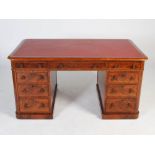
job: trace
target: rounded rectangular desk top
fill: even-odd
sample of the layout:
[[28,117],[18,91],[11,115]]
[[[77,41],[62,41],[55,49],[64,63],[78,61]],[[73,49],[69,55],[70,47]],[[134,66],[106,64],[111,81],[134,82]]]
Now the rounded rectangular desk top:
[[42,59],[52,60],[61,59],[90,59],[111,60],[121,59],[125,60],[144,60],[148,58],[141,52],[141,50],[136,47],[133,42],[127,39],[24,39],[20,44],[8,58],[11,59]]

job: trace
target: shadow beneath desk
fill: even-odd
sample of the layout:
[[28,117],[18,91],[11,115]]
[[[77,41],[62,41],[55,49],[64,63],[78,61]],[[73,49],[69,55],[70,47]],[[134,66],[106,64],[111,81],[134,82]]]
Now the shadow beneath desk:
[[76,72],[72,72],[68,71],[70,72],[58,72],[58,89],[56,98],[55,102],[54,117],[55,117],[62,113],[63,111],[71,106],[75,106],[79,108],[81,110],[83,110],[92,114],[96,115],[97,117],[101,117],[101,113],[99,104],[98,95],[96,89],[96,83],[97,77],[96,72],[81,72],[74,71]]

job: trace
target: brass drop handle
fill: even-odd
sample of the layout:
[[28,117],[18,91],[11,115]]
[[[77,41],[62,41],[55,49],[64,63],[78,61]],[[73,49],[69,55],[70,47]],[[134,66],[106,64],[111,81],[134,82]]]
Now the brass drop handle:
[[122,77],[124,78],[126,75],[125,73],[122,73],[121,76]]
[[41,93],[44,93],[45,91],[44,87],[43,89],[42,87],[40,90]]
[[24,108],[30,108],[31,106],[27,103],[25,103],[24,106]]
[[22,63],[18,63],[16,66],[19,68],[23,68],[24,66],[24,64]]
[[130,107],[130,103],[127,103],[127,107]]
[[61,63],[57,65],[57,68],[60,69],[64,67],[64,64]]
[[36,86],[32,85],[30,86],[33,88]]
[[39,109],[40,108],[44,108],[45,106],[45,104],[44,103],[40,103]]
[[131,93],[133,93],[133,89],[130,88],[128,92]]
[[94,64],[90,67],[93,68],[99,68],[99,64]]
[[113,81],[118,79],[117,78],[115,75],[114,75],[113,75],[111,80]]
[[44,67],[44,64],[43,63],[39,63],[38,66],[40,68]]
[[115,93],[116,91],[113,87],[111,90],[111,93]]
[[27,89],[25,87],[22,91],[23,93],[27,93]]
[[119,64],[114,64],[112,68],[119,68]]
[[130,81],[134,80],[134,77],[131,76],[130,79]]
[[113,108],[113,107],[114,106],[112,102],[109,107],[110,109]]
[[26,77],[27,76],[23,75],[21,77],[22,80],[26,79]]
[[43,74],[42,76],[41,74],[39,77],[40,80],[43,80],[44,78]]
[[134,64],[132,64],[131,68],[134,69],[136,69],[138,67]]

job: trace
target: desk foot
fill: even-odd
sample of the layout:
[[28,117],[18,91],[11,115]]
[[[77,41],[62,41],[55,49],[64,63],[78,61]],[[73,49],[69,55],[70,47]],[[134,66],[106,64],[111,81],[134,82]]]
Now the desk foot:
[[33,114],[19,113],[21,114],[17,113],[16,114],[16,118],[21,119],[52,119],[53,117],[52,113],[46,114],[48,113],[44,114],[46,113],[43,114],[39,114],[41,113],[37,114],[38,113]]
[[137,119],[139,114],[139,111],[138,113],[128,114],[123,114],[119,113],[121,114],[107,113],[109,114],[105,113],[102,113],[102,119]]

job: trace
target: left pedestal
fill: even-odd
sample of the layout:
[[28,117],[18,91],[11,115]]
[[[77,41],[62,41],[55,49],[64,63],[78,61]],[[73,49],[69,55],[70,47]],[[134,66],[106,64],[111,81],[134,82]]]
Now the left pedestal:
[[56,94],[57,84],[56,72],[50,72],[50,70],[48,70],[47,64],[43,62],[16,62],[12,62],[12,72],[13,76],[14,88],[16,103],[16,117],[20,119],[49,119],[53,118],[53,114],[55,98]]

